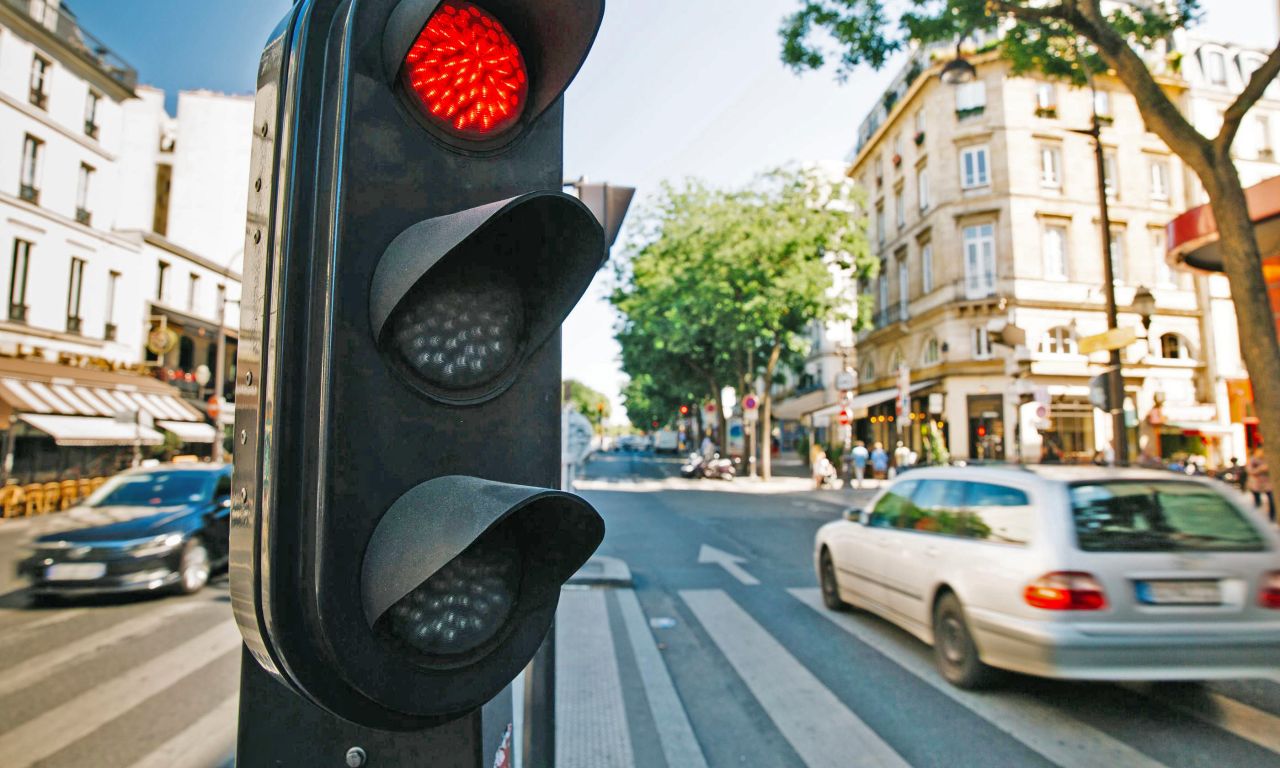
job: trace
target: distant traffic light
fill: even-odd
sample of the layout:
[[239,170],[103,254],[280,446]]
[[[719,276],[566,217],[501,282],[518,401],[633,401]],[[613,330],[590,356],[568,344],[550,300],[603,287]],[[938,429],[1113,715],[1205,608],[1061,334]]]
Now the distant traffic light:
[[690,410],[687,405],[680,405],[679,410],[680,414],[683,416],[688,414]]
[[605,254],[603,229],[583,203],[558,191],[562,178],[563,93],[587,54],[601,19],[603,0],[305,0],[297,4],[264,52],[259,75],[245,268],[246,297],[239,362],[231,568],[233,608],[248,648],[262,668],[324,710],[373,729],[419,729],[465,715],[495,695],[528,664],[551,624],[561,586],[603,539],[603,520],[583,499],[556,490],[560,451],[560,324],[586,290]]

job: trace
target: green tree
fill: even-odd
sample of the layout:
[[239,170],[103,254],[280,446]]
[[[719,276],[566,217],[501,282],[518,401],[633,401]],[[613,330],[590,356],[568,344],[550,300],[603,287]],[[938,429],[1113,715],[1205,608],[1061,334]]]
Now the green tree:
[[591,422],[598,431],[602,430],[604,421],[608,419],[611,414],[611,406],[606,396],[600,392],[575,379],[568,379],[564,381],[565,401],[571,404]]
[[[695,408],[704,400],[717,400],[721,387],[730,385],[745,393],[761,379],[761,433],[767,438],[771,431],[772,386],[779,367],[806,353],[810,324],[839,317],[849,301],[837,289],[836,275],[866,277],[874,274],[878,265],[868,252],[859,194],[847,180],[829,178],[813,170],[781,169],[762,174],[741,189],[713,189],[694,181],[677,188],[667,184],[654,202],[637,216],[635,245],[618,266],[618,284],[611,299],[623,318],[616,335],[623,351],[622,363],[629,376],[667,394],[642,389],[644,396],[665,406],[677,398]],[[762,474],[770,477],[770,456],[767,448],[761,452]],[[723,437],[725,416],[717,411]]]
[[[860,64],[882,67],[890,55],[910,45],[956,41],[976,31],[1000,33],[995,49],[1011,63],[1014,74],[1036,71],[1083,86],[1094,73],[1115,77],[1134,97],[1146,124],[1201,180],[1217,223],[1226,272],[1236,309],[1241,350],[1252,381],[1263,434],[1280,437],[1280,347],[1262,269],[1260,251],[1232,155],[1232,146],[1245,116],[1280,72],[1280,46],[1273,50],[1225,112],[1216,136],[1204,136],[1187,120],[1162,80],[1145,61],[1174,30],[1195,24],[1200,12],[1198,0],[1163,0],[1159,2],[1105,3],[1101,0],[914,0],[909,4],[887,3],[883,0],[800,0],[799,11],[783,20],[781,60],[798,71],[822,67],[831,53],[838,53],[837,77],[845,78]],[[823,31],[829,45],[814,44],[814,33]]]

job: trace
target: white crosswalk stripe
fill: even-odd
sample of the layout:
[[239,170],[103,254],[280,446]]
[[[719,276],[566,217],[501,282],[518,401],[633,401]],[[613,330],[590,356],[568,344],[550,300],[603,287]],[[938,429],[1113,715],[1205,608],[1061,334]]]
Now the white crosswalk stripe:
[[0,675],[0,697],[23,689],[62,669],[106,648],[122,641],[147,635],[163,627],[168,623],[209,604],[195,601],[172,602],[140,615],[46,652],[24,660],[13,668],[4,670]]
[[232,695],[141,760],[133,764],[130,768],[209,768],[223,764],[234,753],[238,708],[238,695]]
[[1112,766],[1116,768],[1159,768],[1161,764],[1120,741],[1071,717],[1061,710],[1030,696],[1007,692],[999,696],[988,696],[961,690],[947,683],[930,662],[903,644],[901,635],[877,620],[828,611],[823,605],[820,590],[816,588],[788,590],[791,594],[845,631],[1036,752],[1063,768],[1094,768],[1098,766]]
[[1280,753],[1280,718],[1251,706],[1212,691],[1197,691],[1198,695],[1190,697],[1173,697],[1156,693],[1149,685],[1130,684],[1125,687],[1157,700],[1162,705],[1191,715],[1274,752]]
[[[87,613],[86,609],[66,609],[52,612],[37,619],[14,626],[4,628],[4,634],[0,636],[0,649],[23,642],[29,641],[30,633],[83,616]],[[29,610],[24,610],[13,613],[30,614]]]
[[23,768],[37,763],[96,730],[122,714],[238,648],[242,642],[237,627],[228,615],[227,620],[191,639],[71,699],[0,735],[0,749],[6,768]]
[[904,768],[909,764],[849,709],[806,668],[725,593],[719,590],[684,590],[679,593],[705,630],[802,760],[812,768],[835,766],[875,766],[879,768]]
[[[605,592],[593,590],[566,590],[562,594],[557,614],[556,645],[556,765],[560,768],[630,768],[634,766],[632,745],[628,728],[613,637],[608,620]],[[574,665],[562,664],[567,659],[575,659]]]

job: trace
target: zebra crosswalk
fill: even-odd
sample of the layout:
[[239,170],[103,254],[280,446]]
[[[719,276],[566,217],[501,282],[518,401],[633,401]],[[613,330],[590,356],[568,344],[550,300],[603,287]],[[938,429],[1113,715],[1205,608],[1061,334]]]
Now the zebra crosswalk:
[[[867,615],[825,610],[817,588],[703,587],[665,591],[566,588],[557,617],[556,768],[703,768],[725,765],[890,767],[942,765],[1174,768],[1201,765],[1280,766],[1280,683],[1247,681],[1192,686],[1041,683],[1019,678],[1002,688],[980,692],[956,690],[935,671],[929,649],[883,621]],[[210,768],[227,765],[234,749],[240,640],[222,590],[210,589],[200,596],[42,611],[0,610],[0,764],[21,768]]]

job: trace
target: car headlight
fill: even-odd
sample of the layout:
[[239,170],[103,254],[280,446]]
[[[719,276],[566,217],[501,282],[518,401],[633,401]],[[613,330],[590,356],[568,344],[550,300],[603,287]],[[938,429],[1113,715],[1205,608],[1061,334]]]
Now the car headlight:
[[124,550],[135,556],[144,556],[168,552],[183,544],[185,537],[181,534],[175,533],[161,535],[150,539],[140,540]]

